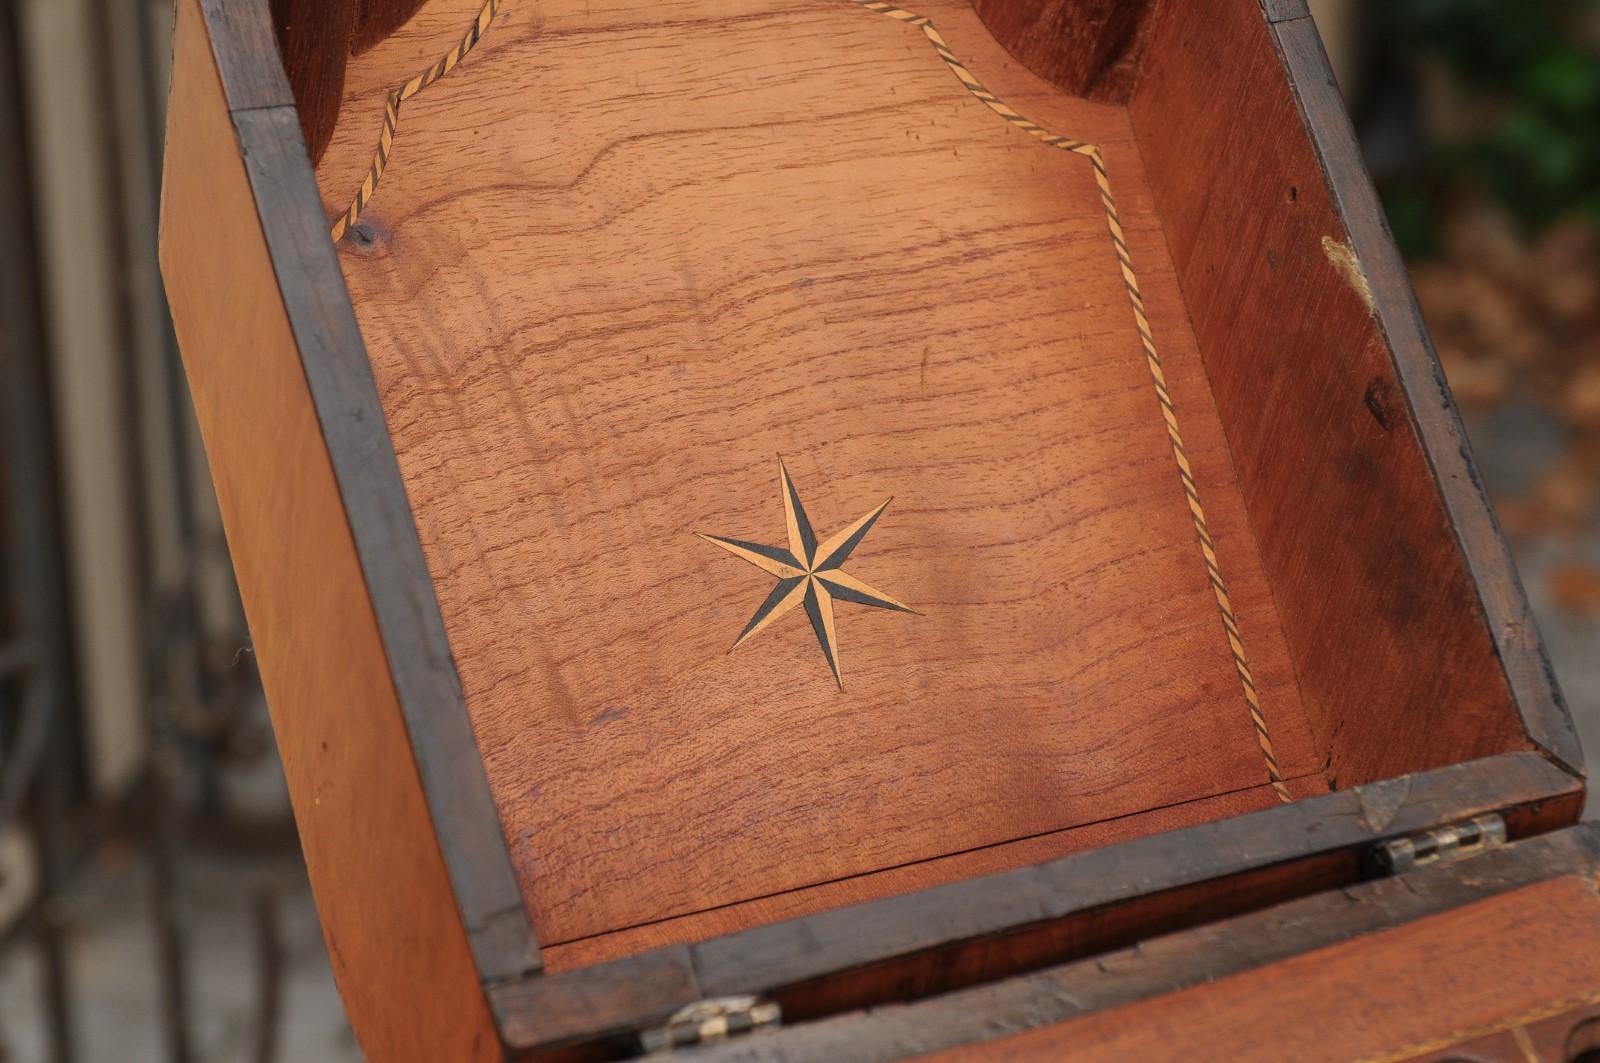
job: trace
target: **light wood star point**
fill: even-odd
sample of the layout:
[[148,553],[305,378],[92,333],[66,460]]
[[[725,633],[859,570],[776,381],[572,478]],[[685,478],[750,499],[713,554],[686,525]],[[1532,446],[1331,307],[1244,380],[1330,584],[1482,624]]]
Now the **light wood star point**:
[[844,689],[834,604],[845,602],[920,616],[917,611],[841,569],[892,501],[891,497],[826,540],[819,543],[785,463],[779,457],[779,486],[784,508],[787,547],[775,547],[708,533],[696,533],[699,538],[775,576],[777,583],[732,644],[730,653],[797,607],[804,609],[838,688]]

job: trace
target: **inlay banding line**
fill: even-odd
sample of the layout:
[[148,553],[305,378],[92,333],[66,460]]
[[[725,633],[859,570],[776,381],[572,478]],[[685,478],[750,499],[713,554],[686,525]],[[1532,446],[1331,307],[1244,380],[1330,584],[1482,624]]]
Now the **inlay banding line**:
[[967,68],[934,27],[931,19],[880,0],[851,0],[859,6],[920,30],[933,49],[972,96],[1011,125],[1053,148],[1086,158],[1091,166],[1146,363],[1195,530],[1250,719],[1272,789],[1281,802],[1293,801],[1284,781],[1250,667],[1240,631],[1187,454],[1176,411],[1154,339],[1102,153],[1096,145],[1057,135],[1020,114],[995,95]]
[[476,18],[458,43],[426,69],[388,93],[379,139],[366,176],[346,211],[332,225],[329,236],[337,243],[358,219],[371,201],[388,165],[398,131],[401,111],[404,104],[454,69],[476,46],[499,12],[505,0],[486,0]]

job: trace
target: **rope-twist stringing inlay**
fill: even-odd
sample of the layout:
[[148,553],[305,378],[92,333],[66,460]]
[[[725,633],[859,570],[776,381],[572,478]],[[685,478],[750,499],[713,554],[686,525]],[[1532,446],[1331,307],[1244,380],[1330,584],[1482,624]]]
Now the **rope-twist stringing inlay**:
[[878,0],[851,0],[863,8],[919,29],[969,93],[1008,123],[1053,148],[1087,158],[1092,167],[1132,311],[1204,561],[1271,787],[1280,801],[1293,801],[1282,776],[1233,608],[1198,493],[1175,410],[1132,263],[1102,154],[1097,146],[1056,135],[1012,109],[990,91],[968,70],[935,28],[931,19]]
[[[1086,158],[1092,168],[1134,319],[1218,609],[1272,789],[1283,803],[1293,800],[1283,780],[1234,611],[1220,567],[1179,426],[1177,415],[1153,336],[1100,149],[1095,145],[1054,134],[1017,112],[991,92],[968,70],[935,28],[930,18],[878,0],[852,0],[857,6],[919,29],[937,54],[972,96],[1013,126],[1053,148]],[[428,69],[389,93],[380,138],[368,175],[347,211],[332,227],[331,236],[337,242],[370,202],[387,164],[398,127],[401,106],[450,71],[474,48],[505,0],[486,0],[476,20],[458,45]]]
[[486,0],[467,32],[456,46],[425,70],[388,93],[380,136],[366,177],[346,211],[333,224],[330,235],[336,243],[358,219],[374,195],[388,163],[398,129],[402,105],[447,74],[473,49],[490,26],[505,0]]

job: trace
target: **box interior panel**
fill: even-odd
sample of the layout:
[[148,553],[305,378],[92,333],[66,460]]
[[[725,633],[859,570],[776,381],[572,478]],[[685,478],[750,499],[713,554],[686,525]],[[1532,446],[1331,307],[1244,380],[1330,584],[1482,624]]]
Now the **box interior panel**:
[[[1089,156],[1043,142],[969,92],[920,27],[846,0],[577,4],[510,0],[457,68],[405,104],[382,180],[340,252],[510,852],[544,946],[608,939],[595,958],[685,934],[708,933],[915,888],[1274,802],[1247,695],[1258,698],[1280,772],[1298,795],[1324,786],[1290,660],[1125,107],[1068,96],[1012,62],[964,3],[923,4],[955,56],[997,97],[1054,133],[1100,147],[1232,614],[1223,620]],[[432,0],[400,33],[351,61],[338,126],[317,175],[332,219],[360,186],[380,131],[385,94],[454,46],[481,6],[476,0]],[[836,573],[819,544],[891,499]],[[794,557],[774,562],[795,538],[834,605],[830,619]],[[787,512],[779,458],[816,533],[808,540]],[[778,586],[771,624],[728,650]],[[772,547],[753,563],[700,534]],[[1247,658],[1253,685],[1242,686],[1235,647]],[[890,596],[912,612],[870,606]]]
[[[1302,703],[1336,789],[1531,747],[1458,537],[1464,533],[1446,510],[1394,360],[1376,305],[1375,284],[1357,258],[1268,27],[1252,4],[1198,5],[1167,2],[1151,21],[1140,79],[1129,108],[1258,543],[1295,664]],[[1443,373],[1435,365],[1418,404],[1438,406]],[[1532,632],[1525,614],[1505,636],[1520,642]],[[1402,287],[1376,293],[1396,305],[1411,299]],[[1466,442],[1451,414],[1452,447],[1465,450]],[[1432,355],[1415,348],[1405,355],[1420,363]],[[1321,123],[1344,123],[1343,115],[1322,113]]]
[[[885,897],[909,894],[928,887],[1042,863],[1137,837],[1181,829],[1272,808],[1280,803],[1271,787],[1264,784],[1220,795],[951,855],[865,875],[812,886],[549,946],[541,952],[545,971],[554,972],[585,967],[663,946],[706,940],[749,928]],[[1291,779],[1286,784],[1295,800],[1328,792],[1322,777],[1314,774]]]

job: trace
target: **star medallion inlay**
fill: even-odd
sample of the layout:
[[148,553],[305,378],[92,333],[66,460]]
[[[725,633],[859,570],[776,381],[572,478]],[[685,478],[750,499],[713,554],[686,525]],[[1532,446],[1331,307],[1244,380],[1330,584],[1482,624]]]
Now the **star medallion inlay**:
[[787,549],[701,533],[700,537],[776,577],[778,582],[730,648],[730,652],[798,606],[803,605],[828,664],[840,689],[843,685],[834,615],[834,602],[840,601],[914,614],[914,610],[842,570],[843,565],[893,499],[889,499],[819,545],[790,476],[780,458],[780,488],[783,499],[789,544]]

